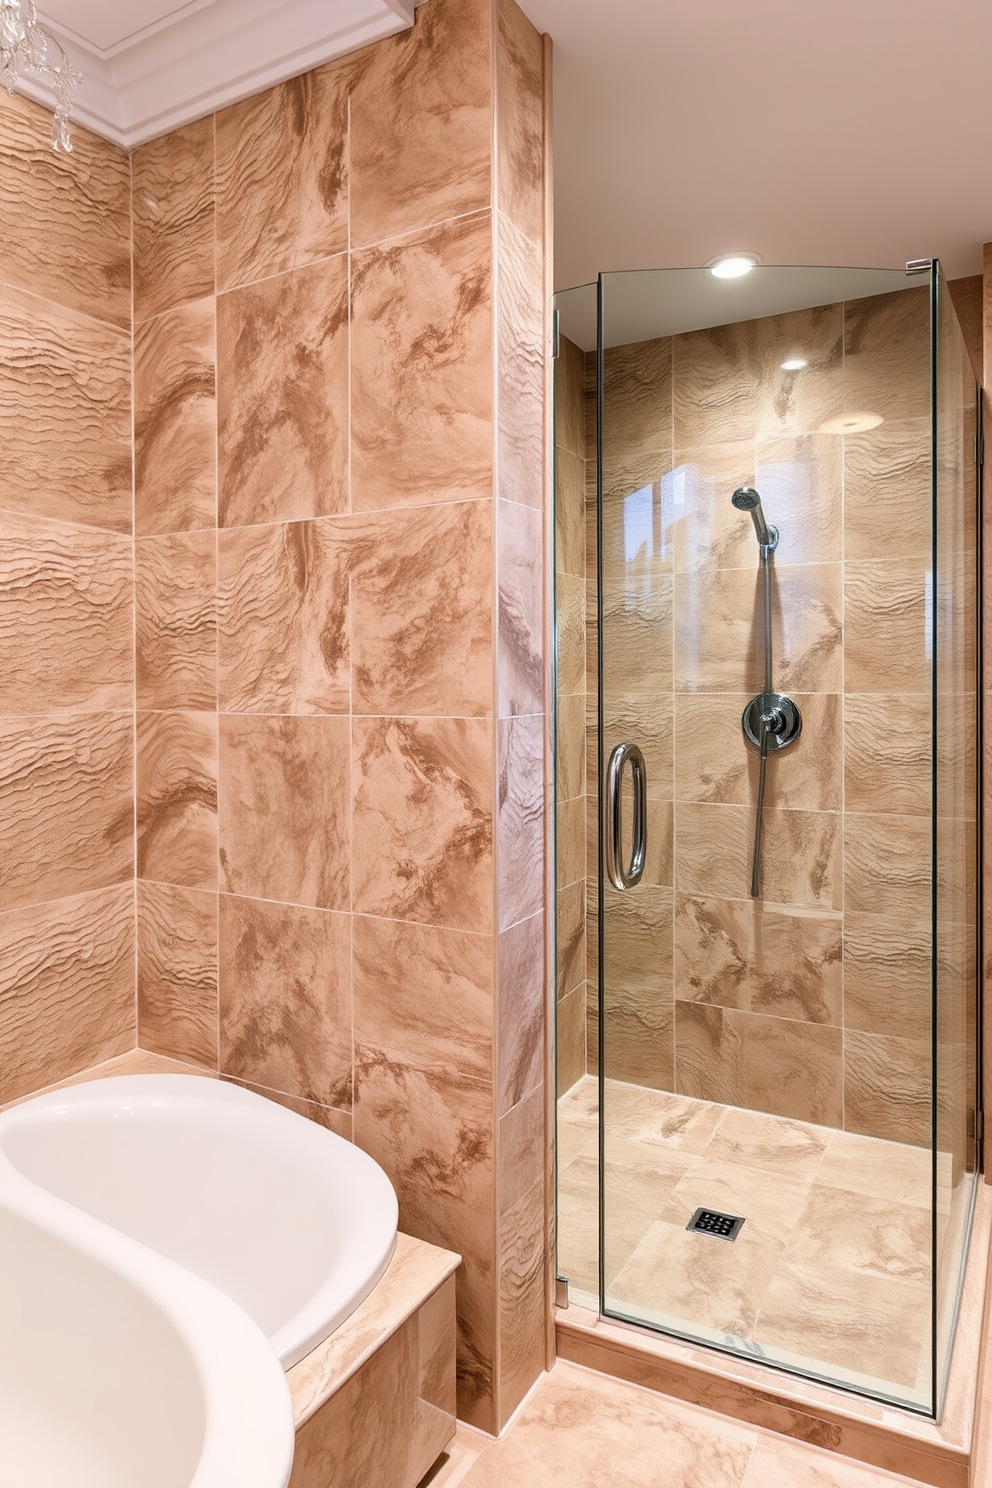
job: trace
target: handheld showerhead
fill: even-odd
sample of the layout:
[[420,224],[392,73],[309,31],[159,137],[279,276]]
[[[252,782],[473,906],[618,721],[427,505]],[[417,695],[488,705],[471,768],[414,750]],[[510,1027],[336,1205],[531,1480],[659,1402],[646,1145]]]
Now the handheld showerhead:
[[774,550],[778,541],[778,531],[766,522],[759,493],[753,487],[743,486],[734,491],[731,500],[737,510],[750,512],[759,545],[765,549]]

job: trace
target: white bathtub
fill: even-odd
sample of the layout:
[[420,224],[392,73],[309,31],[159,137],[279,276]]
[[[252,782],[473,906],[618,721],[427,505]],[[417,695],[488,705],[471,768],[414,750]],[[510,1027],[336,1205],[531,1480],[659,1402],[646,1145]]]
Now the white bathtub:
[[0,1484],[8,1488],[286,1488],[293,1460],[294,1421],[286,1378],[264,1335],[228,1298],[179,1267],[66,1206],[9,1170],[0,1184]]
[[360,1303],[383,1274],[394,1250],[398,1213],[395,1191],[380,1167],[360,1148],[250,1091],[205,1076],[135,1075],[96,1080],[39,1096],[0,1115],[0,1196],[7,1177],[15,1176],[189,1270],[227,1294],[265,1332],[284,1368],[289,1368],[334,1330]]

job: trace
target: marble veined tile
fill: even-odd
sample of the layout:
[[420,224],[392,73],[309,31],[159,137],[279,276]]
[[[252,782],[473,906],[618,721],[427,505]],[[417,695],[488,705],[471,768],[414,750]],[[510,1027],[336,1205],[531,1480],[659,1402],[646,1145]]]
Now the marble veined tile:
[[812,1268],[806,1263],[786,1258],[776,1270],[763,1303],[757,1333],[764,1347],[780,1348],[808,1358],[813,1348],[819,1362],[904,1387],[916,1387],[921,1344],[929,1324],[930,1286],[874,1274],[859,1273],[834,1264]]
[[220,1069],[224,1072],[331,1108],[350,1108],[352,1095],[351,984],[350,966],[351,926],[347,916],[298,905],[278,904],[222,894],[219,902]]
[[370,510],[490,496],[493,484],[493,427],[492,224],[485,211],[419,233],[394,243],[352,254],[351,315],[351,403],[352,501],[354,510]]
[[812,1273],[834,1266],[864,1275],[888,1277],[929,1286],[930,1270],[931,1217],[924,1208],[882,1197],[857,1194],[848,1189],[829,1187],[818,1174],[789,1242],[789,1257],[799,1265],[806,1264]]
[[464,4],[435,6],[423,12],[415,27],[360,53],[351,96],[351,236],[353,246],[364,246],[486,207],[490,199],[492,146],[491,11],[488,0],[464,0]]
[[225,293],[217,300],[218,416],[218,521],[223,527],[324,516],[348,509],[348,395],[349,292],[347,255],[340,254],[325,261]]
[[347,713],[350,703],[349,606],[349,536],[337,518],[219,530],[217,537],[218,571],[218,694],[223,711],[262,713]]
[[313,69],[222,110],[216,116],[217,277],[219,290],[275,275],[348,249],[347,132],[349,65],[333,64]]
[[620,1488],[658,1488],[660,1464],[664,1464],[664,1481],[672,1488],[736,1488],[743,1476],[758,1434],[755,1428],[740,1425],[692,1406],[679,1404],[618,1380],[560,1361],[538,1387],[509,1432],[484,1452],[463,1481],[465,1488]]

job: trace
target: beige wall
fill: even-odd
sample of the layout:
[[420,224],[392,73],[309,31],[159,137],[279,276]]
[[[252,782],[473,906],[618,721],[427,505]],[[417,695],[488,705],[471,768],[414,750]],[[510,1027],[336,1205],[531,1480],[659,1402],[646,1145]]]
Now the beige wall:
[[[645,752],[650,782],[648,868],[637,891],[610,897],[607,954],[607,1072],[611,1076],[898,1140],[929,1140],[929,666],[924,647],[925,572],[929,561],[929,377],[927,293],[910,292],[610,350],[606,362],[604,565],[606,749],[632,736]],[[744,482],[757,484],[783,536],[773,563],[774,685],[796,697],[805,719],[802,739],[770,762],[766,803],[764,897],[756,905],[747,897],[757,762],[740,735],[741,708],[761,684],[761,597],[758,552],[749,520],[730,507],[731,491]],[[653,532],[644,542],[624,526],[625,500],[637,491]],[[881,415],[879,427],[853,433],[823,431],[836,418],[859,411]],[[595,976],[595,878],[587,883],[591,985]],[[810,367],[792,376],[778,364],[800,349]],[[588,1067],[593,1068],[595,1021],[591,1019]],[[592,542],[595,499],[586,506]]]
[[51,152],[49,115],[23,99],[0,94],[0,1104],[134,1046],[133,593],[131,414],[130,179],[125,152],[79,129],[71,156]]
[[[545,167],[543,41],[510,0],[427,0],[412,30],[144,146],[129,159],[76,130],[76,153],[53,158],[32,105],[4,106],[5,175],[33,208],[15,219],[23,240],[2,256],[4,326],[14,325],[0,365],[5,493],[2,544],[16,610],[3,632],[9,655],[31,654],[3,702],[1,928],[8,991],[0,1003],[1,1101],[134,1044],[222,1072],[302,1111],[372,1151],[397,1185],[403,1229],[463,1253],[458,1279],[460,1414],[492,1430],[512,1411],[545,1362],[543,523],[544,519]],[[134,396],[133,564],[130,406],[132,202]],[[62,261],[66,216],[85,228]],[[136,587],[136,665],[131,682],[131,587]],[[137,1029],[134,1008],[135,861],[137,877]]]

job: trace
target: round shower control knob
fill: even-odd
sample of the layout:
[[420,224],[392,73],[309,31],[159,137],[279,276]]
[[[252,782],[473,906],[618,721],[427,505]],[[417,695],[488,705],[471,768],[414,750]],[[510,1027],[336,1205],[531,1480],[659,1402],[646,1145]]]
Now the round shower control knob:
[[742,729],[746,738],[760,750],[762,725],[767,729],[767,750],[772,751],[782,750],[798,738],[802,728],[802,719],[798,708],[788,696],[777,693],[761,693],[752,698],[742,714]]

